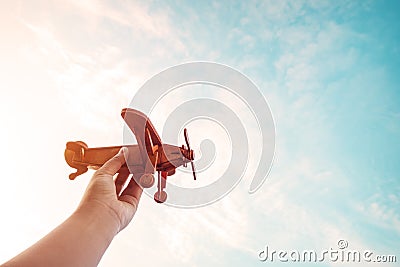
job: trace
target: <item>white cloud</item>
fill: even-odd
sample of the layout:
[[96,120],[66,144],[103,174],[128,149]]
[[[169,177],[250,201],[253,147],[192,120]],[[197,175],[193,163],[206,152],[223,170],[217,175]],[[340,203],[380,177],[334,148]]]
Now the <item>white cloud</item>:
[[[364,216],[369,219],[369,221],[378,226],[384,228],[389,229],[395,231],[400,235],[400,216],[397,209],[392,207],[397,207],[398,199],[393,195],[386,196],[388,197],[382,196],[377,196],[376,201],[368,202],[364,204],[360,203],[355,206],[355,209],[359,212]],[[388,204],[381,203],[386,200],[389,201]]]

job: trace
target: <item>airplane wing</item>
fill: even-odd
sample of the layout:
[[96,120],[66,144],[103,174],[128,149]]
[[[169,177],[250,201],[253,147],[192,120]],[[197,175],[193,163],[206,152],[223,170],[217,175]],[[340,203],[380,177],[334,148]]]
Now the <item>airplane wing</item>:
[[[139,147],[143,162],[146,163],[145,166],[146,172],[149,171],[154,172],[154,167],[157,162],[157,153],[158,149],[161,149],[162,144],[161,139],[157,132],[155,128],[148,117],[143,113],[137,110],[128,108],[124,108],[121,112],[121,115],[135,136]],[[149,169],[152,164],[153,170]]]

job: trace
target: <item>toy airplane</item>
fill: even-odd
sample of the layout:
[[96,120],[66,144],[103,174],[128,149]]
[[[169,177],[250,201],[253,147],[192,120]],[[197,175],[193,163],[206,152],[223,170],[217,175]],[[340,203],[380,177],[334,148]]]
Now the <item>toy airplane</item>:
[[[187,130],[183,129],[187,148],[183,145],[180,147],[162,143],[160,138],[153,125],[146,115],[137,110],[126,108],[122,110],[121,114],[128,126],[136,137],[138,145],[129,145],[123,146],[128,148],[126,163],[122,166],[118,172],[125,172],[132,173],[136,180],[142,187],[147,188],[152,187],[155,181],[154,172],[158,171],[158,176],[157,191],[154,195],[154,200],[159,203],[165,202],[167,198],[167,194],[164,190],[166,186],[166,179],[175,173],[175,169],[180,166],[186,166],[190,161],[192,169],[194,180],[196,180],[196,176],[194,164],[194,153],[190,147]],[[96,168],[101,167],[104,163],[117,154],[122,146],[90,148],[82,141],[67,142],[65,152],[65,160],[70,167],[77,169],[75,173],[70,173],[69,177],[72,181],[78,176],[88,171],[88,167]]]

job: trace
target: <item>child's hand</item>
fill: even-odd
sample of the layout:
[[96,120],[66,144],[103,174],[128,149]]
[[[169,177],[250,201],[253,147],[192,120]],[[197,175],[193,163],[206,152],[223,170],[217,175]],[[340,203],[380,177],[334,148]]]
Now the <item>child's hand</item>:
[[87,213],[92,214],[92,212],[102,214],[103,219],[109,219],[115,222],[116,231],[118,232],[125,228],[132,219],[137,209],[140,197],[142,193],[142,188],[136,183],[134,179],[130,179],[128,186],[121,192],[124,185],[127,181],[130,175],[129,173],[119,173],[114,181],[113,177],[120,168],[125,162],[125,157],[128,152],[127,148],[122,148],[117,155],[116,155],[108,161],[100,168],[95,172],[88,186],[80,204],[77,210],[78,213]]

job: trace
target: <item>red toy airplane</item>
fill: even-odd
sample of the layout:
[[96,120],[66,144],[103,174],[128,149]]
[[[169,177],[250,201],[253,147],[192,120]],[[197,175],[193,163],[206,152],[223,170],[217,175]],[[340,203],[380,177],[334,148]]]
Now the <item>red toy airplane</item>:
[[[187,148],[183,145],[180,147],[162,143],[160,138],[153,125],[146,115],[137,110],[126,108],[122,110],[121,114],[127,124],[135,136],[138,143],[137,145],[127,145],[128,150],[126,162],[118,172],[131,172],[142,187],[148,188],[154,185],[154,171],[158,172],[157,192],[154,195],[155,202],[162,203],[166,201],[167,195],[165,191],[167,177],[174,174],[176,168],[182,165],[186,167],[188,162],[191,163],[194,179],[196,180],[194,164],[194,152],[191,150],[186,129],[183,130]],[[100,167],[120,150],[121,146],[90,148],[82,141],[67,142],[65,153],[65,160],[70,167],[77,169],[76,173],[71,173],[68,177],[72,180],[81,174],[87,172],[89,166],[96,168]]]

